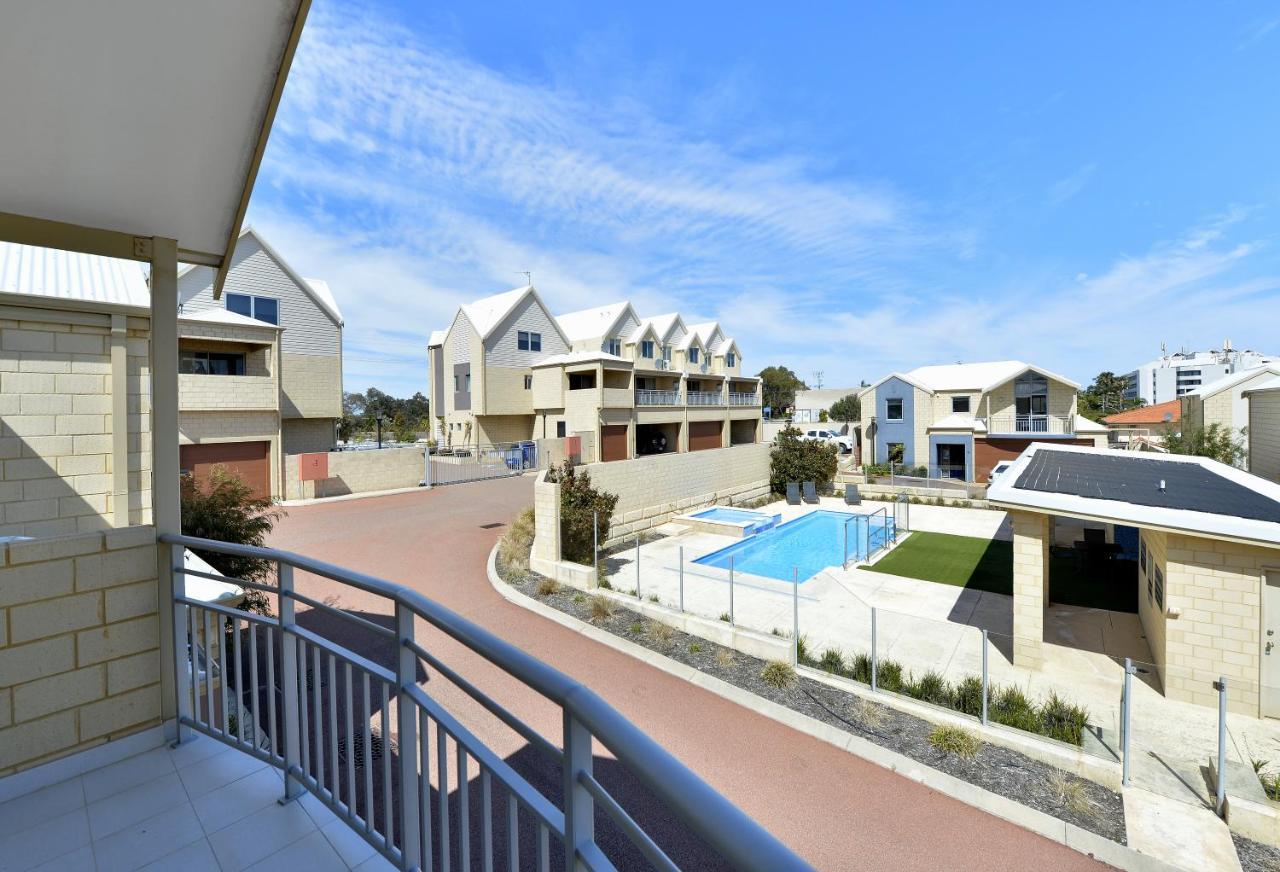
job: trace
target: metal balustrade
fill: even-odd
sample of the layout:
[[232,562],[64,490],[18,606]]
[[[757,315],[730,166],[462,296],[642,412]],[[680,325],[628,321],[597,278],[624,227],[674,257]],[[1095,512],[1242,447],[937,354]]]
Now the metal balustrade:
[[[176,535],[162,535],[171,553],[175,634],[174,666],[179,724],[264,761],[285,773],[285,800],[309,791],[400,870],[471,869],[474,860],[484,869],[518,869],[526,857],[540,870],[551,869],[553,841],[563,869],[610,870],[616,868],[595,836],[596,811],[601,811],[656,869],[679,868],[593,773],[593,741],[609,751],[677,820],[736,868],[757,871],[808,868],[799,858],[586,687],[411,589],[292,553]],[[466,647],[557,706],[562,712],[563,731],[558,747],[434,655],[414,624],[419,620]],[[560,768],[560,804],[536,788],[421,686],[427,669],[452,684]],[[307,572],[383,598],[393,614],[390,627],[302,594],[295,587],[295,571]],[[275,600],[275,617],[246,612],[186,597],[185,578],[191,576],[233,582]],[[277,569],[278,587],[186,569],[183,548],[269,561]],[[298,602],[346,629],[360,630],[389,654],[389,668],[297,622]],[[213,658],[224,685],[216,698],[202,652]],[[234,682],[234,713],[225,702],[228,682]],[[477,812],[468,791],[481,792]]]
[[1074,432],[1074,419],[1069,415],[1043,414],[1001,414],[982,419],[989,434],[1024,434],[1069,435]]
[[729,404],[733,406],[756,406],[761,404],[759,394],[755,393],[729,392]]
[[724,395],[720,392],[692,391],[688,391],[686,395],[686,401],[688,406],[715,406],[724,405]]
[[663,390],[637,389],[635,393],[635,404],[641,406],[680,405],[680,393],[679,389]]

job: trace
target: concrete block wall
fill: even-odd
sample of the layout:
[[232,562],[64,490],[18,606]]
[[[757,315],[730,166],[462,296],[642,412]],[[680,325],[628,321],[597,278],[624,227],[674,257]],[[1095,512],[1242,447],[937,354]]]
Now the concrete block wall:
[[342,386],[341,357],[337,354],[322,355],[291,353],[282,353],[281,414],[286,418],[315,417],[329,419],[342,417]]
[[283,420],[281,424],[284,455],[332,451],[336,443],[335,425],[336,420],[332,418],[297,418]]
[[153,528],[140,526],[0,545],[0,777],[149,728],[161,722],[159,627],[157,609],[157,547]]
[[1261,598],[1266,568],[1280,566],[1280,548],[1265,548],[1183,535],[1168,534],[1165,576],[1166,609],[1175,609],[1181,614],[1166,621],[1166,696],[1215,707],[1218,699],[1212,685],[1220,675],[1229,679],[1228,703],[1230,710],[1259,717]]
[[769,444],[759,443],[688,453],[655,455],[623,461],[589,464],[583,467],[597,488],[620,496],[607,545],[627,536],[666,523],[672,516],[696,507],[713,503],[745,503],[769,495]]
[[333,452],[328,453],[328,478],[322,482],[300,482],[300,461],[297,455],[285,456],[285,499],[307,499],[324,496],[334,496],[413,487],[421,482],[424,474],[425,452],[422,446],[376,450]]
[[1013,656],[1016,665],[1036,669],[1043,666],[1043,617],[1048,598],[1050,528],[1048,515],[1015,510],[1009,512],[1013,529]]
[[203,411],[220,410],[230,411],[246,409],[257,410],[276,410],[278,406],[279,389],[276,381],[273,377],[252,375],[240,376],[192,374],[179,374],[179,410]]
[[150,386],[147,331],[139,328],[139,319],[128,319],[135,326],[124,333],[128,448],[119,460],[113,454],[111,316],[29,309],[29,318],[0,319],[0,535],[55,536],[108,528],[114,511],[112,477],[117,461],[129,466],[130,523],[150,522]]

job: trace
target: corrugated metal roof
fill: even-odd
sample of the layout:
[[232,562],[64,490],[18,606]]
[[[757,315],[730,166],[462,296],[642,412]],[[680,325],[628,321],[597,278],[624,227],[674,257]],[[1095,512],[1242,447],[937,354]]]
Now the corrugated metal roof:
[[68,251],[0,242],[0,292],[104,303],[150,309],[150,295],[145,272],[140,263]]

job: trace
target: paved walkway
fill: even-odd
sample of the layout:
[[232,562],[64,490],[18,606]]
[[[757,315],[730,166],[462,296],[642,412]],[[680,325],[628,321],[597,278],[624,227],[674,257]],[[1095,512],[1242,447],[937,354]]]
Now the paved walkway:
[[[1072,869],[1103,868],[1085,856],[979,811],[698,688],[505,601],[490,587],[485,574],[486,555],[516,511],[532,502],[532,479],[520,478],[438,488],[425,492],[293,508],[274,534],[271,544],[411,586],[589,685],[635,723],[820,869]],[[423,643],[547,736],[559,742],[558,710],[462,647],[429,631]],[[493,748],[509,760],[526,760],[525,743],[441,680],[428,686]],[[300,578],[298,587],[346,609],[385,614],[385,606],[373,598],[316,578]],[[661,826],[664,811],[636,791],[627,806],[641,817]],[[702,865],[697,845],[675,844],[676,859],[688,868]]]

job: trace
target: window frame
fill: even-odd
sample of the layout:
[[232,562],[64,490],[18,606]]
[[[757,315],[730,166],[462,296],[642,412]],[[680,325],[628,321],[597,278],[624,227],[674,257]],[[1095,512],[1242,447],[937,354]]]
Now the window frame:
[[604,349],[605,353],[620,357],[622,356],[622,339],[615,337],[606,340]]
[[690,346],[687,353],[689,363],[694,364],[699,363],[699,349],[695,346]]
[[[904,421],[905,405],[903,398],[894,397],[885,399],[885,418],[886,422],[900,422]],[[892,407],[896,402],[898,411],[896,418],[893,416],[891,411]]]
[[[227,291],[224,295],[224,309],[229,312],[240,314],[273,326],[280,326],[282,318],[282,306],[280,298],[261,294],[251,294]],[[259,317],[257,312],[259,300],[272,302],[276,309],[274,321]],[[231,302],[233,298],[240,298],[249,300],[249,314],[239,312],[231,308]]]
[[647,359],[653,359],[655,356],[655,344],[653,340],[641,340],[640,347],[641,357]]
[[737,365],[737,355],[731,351],[726,353],[726,366],[731,368]]
[[[180,349],[179,354],[178,368],[179,374],[219,376],[247,376],[247,352],[224,352],[201,349],[186,350]],[[213,372],[214,355],[220,360],[227,359],[234,359],[238,365],[230,367],[233,371],[223,373]],[[204,371],[197,371],[195,367],[196,361],[202,358],[204,363]],[[191,368],[184,371],[183,366],[186,361],[191,361]]]
[[[972,398],[968,395],[956,395],[951,397],[951,409],[952,413],[961,414],[967,414],[971,412],[972,404]],[[957,408],[957,402],[963,402],[963,408]]]
[[1162,571],[1158,565],[1153,566],[1155,602],[1158,609],[1163,613],[1164,609],[1164,576]]
[[567,435],[567,425],[565,421],[561,420],[556,422],[556,438],[565,438]]
[[533,376],[530,374],[525,374],[523,377],[524,390],[531,390],[532,388]]

